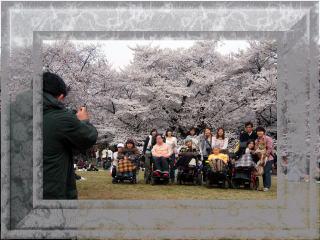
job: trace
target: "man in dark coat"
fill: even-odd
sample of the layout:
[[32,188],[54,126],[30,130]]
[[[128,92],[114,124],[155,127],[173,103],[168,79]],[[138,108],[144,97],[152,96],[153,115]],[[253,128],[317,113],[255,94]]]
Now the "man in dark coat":
[[251,122],[246,122],[245,125],[245,131],[241,132],[239,140],[240,144],[240,147],[238,152],[237,155],[239,157],[245,153],[245,150],[247,146],[247,142],[250,140],[251,140],[255,141],[257,138],[258,137],[256,131],[253,130],[253,123]]
[[72,149],[84,150],[95,144],[98,134],[96,129],[93,125],[89,123],[89,117],[85,107],[82,107],[77,113],[67,110],[62,102],[67,94],[67,87],[63,80],[58,75],[47,72],[43,74],[43,199],[77,199],[77,192],[73,162]]

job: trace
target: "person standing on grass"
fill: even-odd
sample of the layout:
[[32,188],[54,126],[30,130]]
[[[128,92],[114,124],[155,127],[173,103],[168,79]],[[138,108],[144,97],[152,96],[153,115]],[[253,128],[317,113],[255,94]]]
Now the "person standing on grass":
[[150,161],[152,157],[152,153],[151,151],[153,147],[156,143],[156,136],[158,133],[156,129],[152,129],[149,136],[145,139],[144,144],[143,150],[143,154],[145,157],[144,167],[148,169],[150,169]]
[[107,150],[107,157],[108,161],[110,161],[111,162],[113,158],[113,152],[109,147]]
[[221,127],[217,129],[216,137],[215,135],[213,138],[213,144],[211,145],[219,147],[221,153],[223,153],[227,154],[228,152],[228,141],[229,139],[225,137],[225,132],[224,128]]
[[101,155],[102,161],[102,165],[105,166],[105,162],[107,161],[107,154],[108,152],[106,147],[102,150]]
[[211,153],[213,148],[213,144],[214,138],[212,134],[212,132],[210,128],[206,127],[204,130],[204,134],[199,137],[199,146],[201,158],[203,165],[203,181],[206,182],[206,176],[207,166],[206,162],[208,158],[208,157]]
[[91,165],[96,166],[98,166],[100,159],[101,155],[99,154],[101,153],[99,148],[97,145],[95,152],[95,157],[96,155],[95,160],[95,161],[91,163]]
[[85,107],[81,107],[76,114],[66,108],[63,101],[67,95],[67,88],[65,83],[62,78],[55,74],[46,71],[43,75],[43,199],[77,199],[78,196],[76,186],[75,173],[73,163],[73,149],[83,151],[95,144],[98,134],[96,129],[89,121],[89,115]]
[[165,134],[165,143],[169,145],[170,149],[170,150],[172,153],[169,159],[170,171],[170,176],[171,182],[174,182],[175,177],[174,164],[175,166],[176,154],[178,153],[177,150],[177,138],[173,136],[173,131],[170,129],[168,129]]
[[261,153],[266,155],[266,162],[264,167],[263,180],[263,187],[264,185],[263,191],[269,191],[269,190],[271,186],[271,173],[274,156],[273,158],[273,142],[272,138],[266,135],[266,130],[262,127],[260,126],[256,128],[257,136],[258,136],[255,142],[255,145],[256,153]]
[[168,162],[171,155],[172,155],[171,148],[168,144],[164,143],[164,141],[161,135],[159,134],[157,135],[156,136],[156,144],[153,146],[152,151],[152,155],[155,165],[155,174],[159,176],[162,173],[164,177],[169,177],[169,167]]

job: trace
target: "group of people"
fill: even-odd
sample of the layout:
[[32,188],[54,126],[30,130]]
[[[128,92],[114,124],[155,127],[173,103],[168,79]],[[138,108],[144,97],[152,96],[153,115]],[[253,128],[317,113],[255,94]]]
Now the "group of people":
[[[229,140],[225,135],[225,131],[223,127],[218,128],[214,135],[211,128],[207,128],[203,129],[203,133],[197,136],[197,129],[193,127],[189,130],[187,137],[183,141],[183,145],[179,147],[178,141],[174,134],[173,130],[169,129],[162,135],[156,129],[152,129],[144,141],[143,149],[141,153],[135,145],[134,139],[128,139],[125,144],[121,143],[117,144],[117,151],[113,154],[111,172],[113,167],[117,167],[119,161],[125,158],[137,159],[141,154],[144,160],[143,164],[145,168],[150,168],[152,160],[153,161],[155,170],[154,174],[160,174],[166,177],[170,177],[172,183],[175,178],[175,167],[176,163],[179,158],[187,155],[198,156],[205,167],[207,161],[212,168],[215,159],[219,159],[226,163],[233,160],[239,163],[248,159],[258,166],[263,167],[262,171],[264,191],[268,191],[271,186],[271,172],[275,155],[272,138],[266,135],[266,130],[260,126],[254,130],[252,122],[247,122],[244,129],[239,136],[239,143],[234,151],[230,151],[229,146]],[[206,182],[206,175],[204,170],[203,181]]]
[[[64,101],[68,93],[69,89],[62,78],[56,74],[46,71],[43,75],[43,199],[77,199],[78,195],[77,193],[73,154],[74,150],[81,151],[89,149],[96,144],[98,134],[97,130],[90,122],[89,114],[84,106],[75,111],[71,111],[66,108]],[[205,128],[202,135],[197,136],[195,128],[192,128],[185,140],[185,145],[179,149],[176,137],[173,134],[173,130],[167,130],[163,137],[156,129],[152,130],[145,140],[142,153],[145,158],[144,163],[144,167],[150,167],[150,159],[154,161],[156,172],[167,174],[174,180],[174,167],[176,159],[179,155],[192,154],[189,152],[197,152],[201,157],[202,162],[212,159],[217,156],[223,160],[228,161],[230,154],[228,151],[228,139],[223,128],[218,129],[214,136],[210,128]],[[240,143],[239,148],[236,154],[238,158],[242,155],[246,154],[251,154],[253,160],[258,152],[263,152],[266,157],[264,168],[264,188],[267,192],[271,185],[271,177],[270,172],[273,161],[273,148],[272,139],[265,134],[265,128],[259,127],[254,131],[253,124],[249,122],[245,124],[245,130],[240,136]],[[128,160],[137,158],[140,153],[134,140],[130,139],[124,144],[118,144],[118,151],[112,154],[112,165],[116,165],[118,161],[124,159]],[[111,154],[108,150],[101,153],[104,158],[111,158]]]

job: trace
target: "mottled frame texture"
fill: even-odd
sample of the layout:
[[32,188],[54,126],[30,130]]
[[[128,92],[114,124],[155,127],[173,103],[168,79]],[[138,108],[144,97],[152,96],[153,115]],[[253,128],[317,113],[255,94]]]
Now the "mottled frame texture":
[[[308,2],[2,2],[2,34],[1,129],[1,238],[110,238],[114,239],[141,238],[199,239],[204,238],[249,238],[318,239],[319,235],[319,187],[312,181],[306,184],[299,181],[309,164],[312,178],[319,153],[319,92],[317,47],[318,35],[318,4],[315,0]],[[42,190],[42,96],[40,51],[43,40],[63,38],[76,39],[218,39],[275,39],[278,43],[278,84],[277,88],[278,148],[278,158],[287,154],[290,160],[288,180],[278,171],[277,199],[265,201],[246,200],[181,200],[177,201],[165,200],[158,201],[154,200],[100,200],[56,201],[41,200]],[[24,97],[21,102],[12,103],[8,95],[8,82],[14,80],[14,73],[9,74],[8,69],[11,51],[18,45],[33,45],[33,62],[25,67],[33,69],[33,97]],[[28,116],[24,106],[33,104],[33,116]],[[27,149],[14,149],[14,145],[31,146]],[[28,123],[34,131],[24,132]]]

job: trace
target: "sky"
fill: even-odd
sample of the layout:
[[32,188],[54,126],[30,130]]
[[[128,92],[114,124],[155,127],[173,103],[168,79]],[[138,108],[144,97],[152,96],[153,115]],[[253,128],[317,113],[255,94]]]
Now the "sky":
[[[119,67],[124,65],[128,63],[128,57],[127,60],[123,59],[122,59],[115,54],[112,54],[114,49],[114,48],[109,47],[109,50],[107,46],[106,46],[105,50],[106,54],[111,55],[109,56],[113,55],[113,57],[111,57],[115,68],[119,68]],[[118,49],[118,55],[122,55],[126,50],[127,52],[129,51],[124,48],[120,48],[122,49]],[[229,47],[230,51],[232,49],[237,49],[236,44],[230,44]],[[221,51],[223,52],[227,52],[227,47],[221,47]],[[320,16],[319,18],[319,34],[320,32]],[[187,41],[185,41],[186,46],[188,46],[188,45]],[[264,0],[255,0],[258,1],[266,1]],[[319,13],[320,11],[320,3],[319,5]],[[0,45],[1,43],[1,35],[0,37]],[[1,17],[0,19],[0,26],[1,24]],[[93,0],[86,0],[89,1],[95,1]],[[240,1],[246,1],[244,0],[237,0]],[[1,4],[0,5],[0,12],[1,10]],[[109,46],[113,45],[112,44],[111,42]],[[320,43],[320,37],[319,39],[319,45]],[[1,47],[0,49],[0,55],[1,53]],[[120,1],[125,1],[123,0],[117,0]],[[10,0],[8,1],[12,1],[14,0]],[[180,44],[182,44],[181,41]],[[193,1],[195,0],[191,0]],[[307,0],[303,0],[305,1]],[[40,1],[42,0],[39,0]],[[0,1],[1,2],[1,0]]]
[[[137,45],[147,45],[149,44],[154,47],[158,46],[161,48],[167,48],[176,49],[180,47],[185,48],[189,48],[194,44],[195,40],[106,40],[104,41],[75,41],[75,43],[80,45],[84,43],[98,43],[100,44],[105,55],[108,60],[112,65],[115,70],[119,70],[129,64],[132,59],[133,61],[133,51],[128,47],[133,47]],[[246,40],[227,40],[223,41],[219,41],[218,44],[217,51],[223,54],[228,54],[232,52],[236,52],[240,49],[245,50],[249,45]]]

